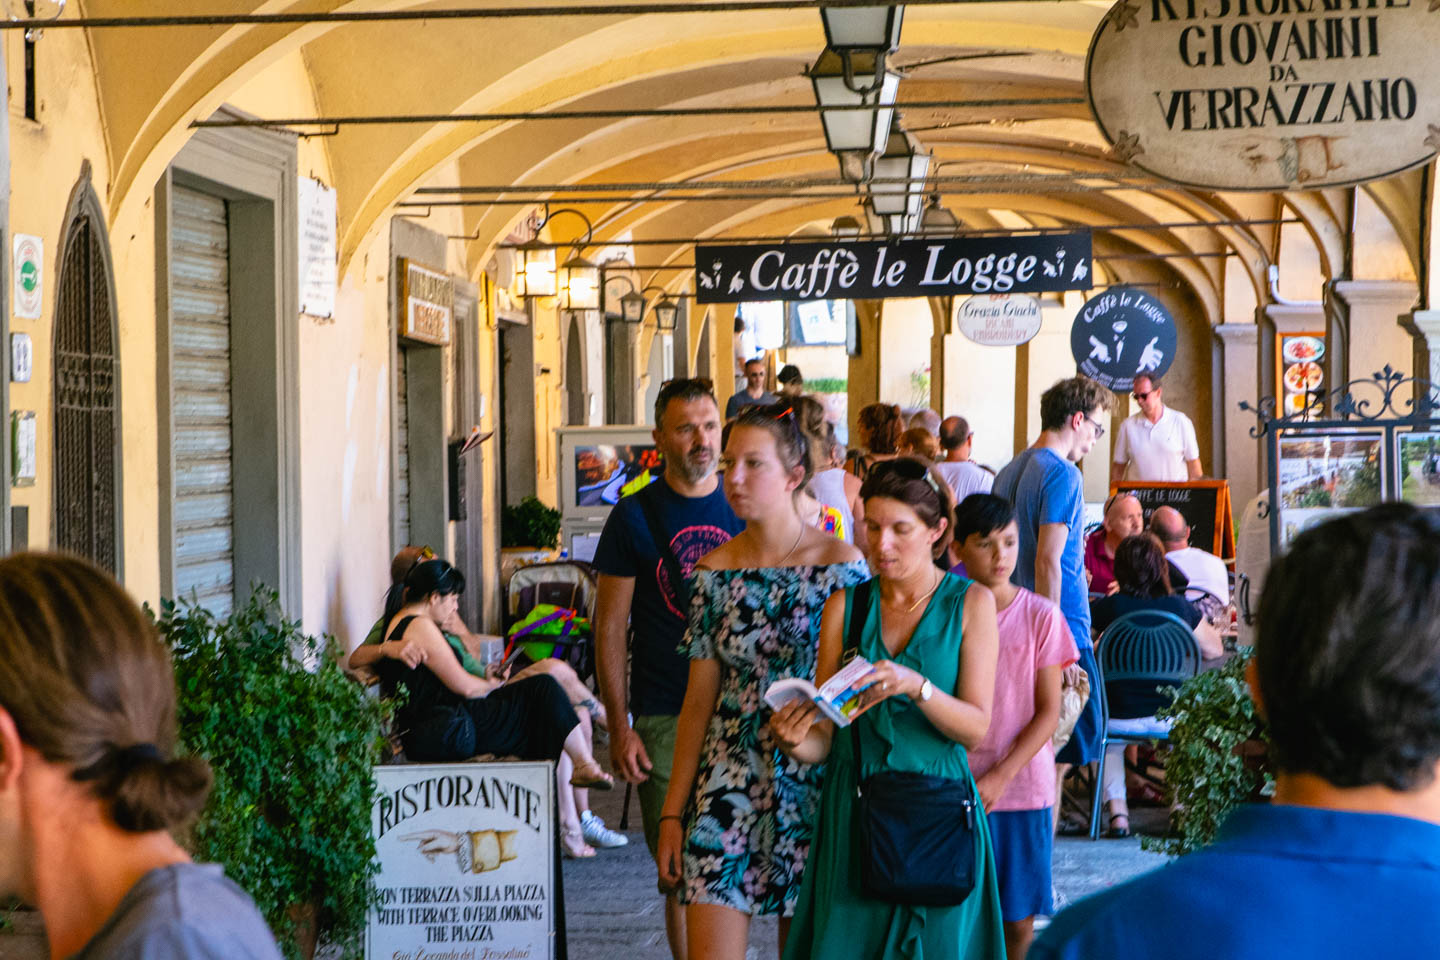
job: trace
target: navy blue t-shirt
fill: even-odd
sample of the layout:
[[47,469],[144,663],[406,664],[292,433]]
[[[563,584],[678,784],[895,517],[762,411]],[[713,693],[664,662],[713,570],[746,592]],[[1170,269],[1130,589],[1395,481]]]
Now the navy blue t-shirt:
[[688,616],[671,584],[638,498],[652,497],[665,536],[687,579],[700,558],[734,537],[745,526],[732,512],[720,486],[708,496],[693,498],[678,495],[662,477],[641,491],[623,498],[609,514],[592,563],[601,574],[635,578],[635,586],[631,609],[632,642],[629,708],[633,715],[679,715],[688,678],[689,660],[678,652]]

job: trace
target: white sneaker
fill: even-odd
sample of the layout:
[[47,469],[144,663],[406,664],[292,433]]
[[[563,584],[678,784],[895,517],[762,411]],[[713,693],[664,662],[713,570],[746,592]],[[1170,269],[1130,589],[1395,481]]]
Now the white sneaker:
[[612,848],[626,846],[629,842],[628,838],[623,834],[608,828],[600,817],[588,810],[581,813],[581,831],[586,842],[595,847]]

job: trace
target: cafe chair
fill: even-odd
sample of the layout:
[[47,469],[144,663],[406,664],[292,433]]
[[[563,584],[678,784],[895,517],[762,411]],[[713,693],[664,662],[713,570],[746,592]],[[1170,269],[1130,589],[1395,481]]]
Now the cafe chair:
[[1168,740],[1168,730],[1157,724],[1138,732],[1111,729],[1111,720],[1138,720],[1146,717],[1111,717],[1109,703],[1117,695],[1151,694],[1166,687],[1178,687],[1198,672],[1200,656],[1192,628],[1179,617],[1166,611],[1137,611],[1122,616],[1104,630],[1096,644],[1096,655],[1100,676],[1098,684],[1099,705],[1102,722],[1102,741],[1094,783],[1090,827],[1090,840],[1098,840],[1104,799],[1104,778],[1107,746],[1118,743],[1133,744]]

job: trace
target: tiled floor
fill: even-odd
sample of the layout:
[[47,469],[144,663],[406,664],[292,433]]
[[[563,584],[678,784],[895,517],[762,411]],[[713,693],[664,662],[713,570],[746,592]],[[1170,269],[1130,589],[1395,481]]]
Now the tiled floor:
[[[655,870],[639,830],[638,804],[632,802],[631,841],[627,847],[600,851],[593,860],[566,861],[565,874],[569,953],[571,960],[611,960],[617,956],[630,960],[664,960],[669,957],[664,935],[661,902],[655,888]],[[1137,836],[1124,840],[1059,839],[1055,853],[1054,878],[1059,906],[1125,880],[1165,862],[1161,856],[1142,851]],[[776,921],[762,918],[754,923],[748,957],[770,960],[776,956]],[[610,794],[592,793],[592,805],[611,827],[618,828],[624,788]],[[1163,828],[1163,810],[1137,810],[1134,824],[1140,829]]]

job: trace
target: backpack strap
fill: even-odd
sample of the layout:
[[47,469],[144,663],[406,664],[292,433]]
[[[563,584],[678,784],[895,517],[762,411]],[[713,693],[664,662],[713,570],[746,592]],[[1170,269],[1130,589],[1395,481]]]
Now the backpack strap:
[[[857,585],[850,596],[850,620],[846,643],[842,655],[842,664],[848,660],[850,654],[858,654],[863,635],[864,627],[871,604],[874,580],[867,580]],[[861,740],[858,730],[858,718],[849,724],[851,733],[856,775],[857,795],[862,795],[863,783],[863,766]]]

